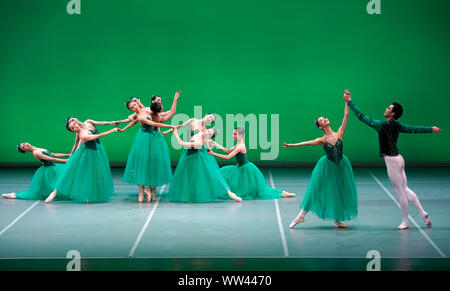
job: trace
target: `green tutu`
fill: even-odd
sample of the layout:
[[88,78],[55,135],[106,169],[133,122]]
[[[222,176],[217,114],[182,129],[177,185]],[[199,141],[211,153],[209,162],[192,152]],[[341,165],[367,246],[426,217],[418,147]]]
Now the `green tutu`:
[[143,125],[142,129],[137,132],[130,151],[123,177],[124,182],[135,185],[141,185],[155,187],[170,183],[172,179],[172,171],[169,150],[167,144],[162,135],[158,130],[153,128],[153,126]]
[[351,164],[347,157],[343,155],[341,160],[337,163],[328,159],[325,155],[319,160],[314,169],[306,192],[301,205],[301,208],[306,211],[310,211],[316,214],[320,219],[332,219],[338,221],[350,220],[356,218],[358,213],[357,192],[356,185]]
[[[55,185],[59,175],[62,173],[65,167],[65,164],[60,164],[45,160],[42,159],[43,165],[37,169],[33,176],[29,186],[28,190],[17,193],[16,196],[17,199],[32,200],[45,200],[51,193],[55,189]],[[59,200],[65,200],[66,198],[61,195],[61,196],[56,198]],[[54,157],[50,154],[43,153],[49,156]]]
[[72,155],[67,163],[65,169],[58,179],[55,187],[58,191],[57,197],[62,195],[72,201],[93,203],[100,202],[108,202],[114,191],[113,182],[109,162],[102,144],[94,140],[82,144]]
[[169,191],[165,200],[174,202],[197,203],[204,203],[217,201],[219,197],[227,196],[227,192],[229,188],[225,180],[217,168],[212,162],[205,150],[199,149],[188,149],[180,159],[176,168],[172,182]]
[[[235,165],[225,166],[220,168],[220,172],[224,177],[232,192],[243,199],[247,200],[266,199],[276,199],[281,198],[282,190],[274,189],[266,185],[264,176],[258,168],[257,166],[247,160],[246,155],[242,153],[237,153],[236,158],[239,164]],[[227,197],[223,197],[224,200]]]

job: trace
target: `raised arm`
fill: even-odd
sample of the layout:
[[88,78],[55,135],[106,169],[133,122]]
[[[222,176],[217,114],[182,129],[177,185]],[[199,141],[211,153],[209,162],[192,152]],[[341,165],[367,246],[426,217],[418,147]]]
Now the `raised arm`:
[[362,113],[359,109],[352,101],[351,97],[351,93],[346,90],[345,89],[344,98],[344,99],[347,103],[349,107],[354,113],[358,119],[367,125],[379,131],[381,130],[381,121],[377,120],[374,120],[370,117]]
[[[185,127],[191,124],[195,120],[192,118],[190,119],[189,119],[185,122],[184,123],[177,126],[175,127],[178,129]],[[165,135],[173,131],[173,128],[169,130],[163,132],[162,134]]]
[[119,132],[121,130],[118,128],[114,128],[110,130],[99,134],[88,134],[85,132],[84,131],[80,133],[80,139],[84,142],[90,141],[98,139],[115,132]]
[[182,91],[178,91],[177,93],[176,91],[174,98],[171,109],[170,110],[166,112],[162,112],[161,115],[161,121],[163,122],[172,117],[176,112],[177,103],[179,96],[181,92]]
[[294,144],[288,144],[284,142],[283,143],[283,148],[294,147],[304,146],[313,145],[320,145],[324,144],[323,138],[319,138],[312,140],[298,143]]
[[337,132],[340,138],[343,139],[343,138],[346,128],[348,120],[349,112],[349,107],[347,102],[345,102],[344,116],[343,119],[342,123],[340,127]]
[[86,123],[91,123],[93,125],[112,125],[113,123],[113,121],[108,122],[106,121],[97,121],[89,119],[84,122]]

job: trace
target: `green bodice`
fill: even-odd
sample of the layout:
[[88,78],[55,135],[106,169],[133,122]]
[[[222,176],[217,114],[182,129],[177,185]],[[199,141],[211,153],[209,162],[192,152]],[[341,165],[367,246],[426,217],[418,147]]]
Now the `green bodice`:
[[325,141],[324,148],[324,149],[328,159],[336,163],[339,163],[343,157],[343,143],[341,139],[338,139],[338,140],[335,145],[331,145],[330,143],[326,142]]
[[239,166],[240,167],[246,164],[247,163],[248,163],[247,155],[246,154],[239,152],[241,153],[239,153],[235,156],[238,164]]
[[[142,131],[150,133],[153,133],[158,130],[158,127],[156,127],[146,124],[142,124]],[[147,119],[151,121],[151,118],[147,117]]]
[[[47,167],[52,166],[56,165],[55,164],[53,161],[45,160],[40,160],[43,166]],[[53,155],[51,155],[51,153],[47,151],[48,152],[41,152],[45,155],[51,157],[53,157]]]
[[[98,130],[94,127],[94,130],[88,130],[93,134],[98,134]],[[97,139],[94,141],[98,144],[100,144],[100,139]]]

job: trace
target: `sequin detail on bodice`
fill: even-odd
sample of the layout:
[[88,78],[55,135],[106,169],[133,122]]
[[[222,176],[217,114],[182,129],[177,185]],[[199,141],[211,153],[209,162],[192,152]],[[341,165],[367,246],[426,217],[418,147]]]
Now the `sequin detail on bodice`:
[[328,159],[333,162],[338,163],[342,160],[343,156],[343,143],[341,139],[338,139],[338,140],[335,145],[331,145],[330,143],[326,142],[325,143],[323,148],[324,148],[326,154]]

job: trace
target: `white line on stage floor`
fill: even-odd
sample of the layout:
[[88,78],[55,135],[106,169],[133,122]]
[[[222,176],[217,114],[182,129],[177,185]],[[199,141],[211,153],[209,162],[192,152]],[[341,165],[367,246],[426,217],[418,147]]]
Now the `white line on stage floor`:
[[[275,206],[278,224],[282,242],[283,245],[284,257],[288,257],[289,255],[289,253],[287,245],[284,231],[280,213],[278,201],[277,199],[274,199]],[[270,167],[268,171],[269,173],[269,180],[272,188],[275,188],[275,186],[272,173]]]
[[[156,202],[149,215],[135,242],[131,250],[130,249],[129,257],[133,257],[134,255],[134,253],[142,238],[142,237],[146,230],[154,214],[159,203],[160,198],[161,196],[159,195]],[[164,185],[161,189],[160,193],[164,192],[166,185]]]
[[[425,238],[439,254],[439,255],[444,258],[448,258],[447,257],[443,252],[434,242],[423,230],[413,218],[408,214],[408,217],[411,222],[417,227]],[[394,197],[391,193],[376,177],[368,168],[367,170],[372,177],[378,184],[388,195],[394,202],[400,209],[401,207],[399,203]]]
[[41,201],[36,201],[35,203],[26,210],[20,215],[12,222],[7,226],[0,232],[0,236],[2,235],[18,221],[27,213],[39,203]]

